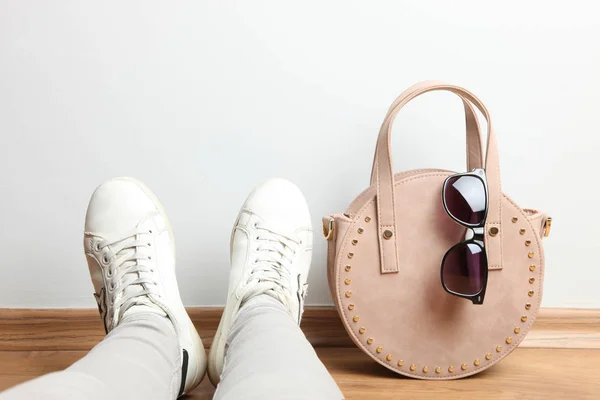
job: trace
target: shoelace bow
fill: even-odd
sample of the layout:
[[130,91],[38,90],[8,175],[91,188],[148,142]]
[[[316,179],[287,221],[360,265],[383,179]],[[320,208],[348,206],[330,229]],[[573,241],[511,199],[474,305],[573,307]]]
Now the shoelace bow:
[[241,298],[242,305],[251,298],[261,294],[267,294],[281,301],[291,311],[293,307],[292,290],[290,286],[290,270],[289,266],[296,253],[300,241],[289,236],[284,235],[257,224],[255,227],[257,230],[256,239],[259,243],[257,249],[259,255],[253,261],[253,267],[247,281],[246,289]]
[[124,234],[118,235],[103,235],[103,240],[95,244],[97,251],[109,246],[114,256],[110,258],[105,254],[101,262],[106,270],[105,275],[110,279],[104,294],[111,299],[114,308],[120,311],[115,321],[120,320],[125,312],[135,304],[148,304],[149,300],[145,297],[152,292],[146,285],[158,285],[152,277],[153,268],[143,262],[152,258],[139,250],[143,248],[151,247],[151,243],[146,240],[138,239],[138,235],[152,233],[152,231],[142,231],[135,229]]

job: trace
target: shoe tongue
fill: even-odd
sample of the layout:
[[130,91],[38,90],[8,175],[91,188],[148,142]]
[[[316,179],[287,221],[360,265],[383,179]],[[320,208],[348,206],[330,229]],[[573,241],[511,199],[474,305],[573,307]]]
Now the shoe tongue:
[[[132,300],[121,307],[127,308],[120,318],[124,318],[139,313],[154,313],[165,317],[168,315],[148,298],[146,294],[141,296],[132,298]],[[125,288],[122,293],[122,297],[130,297],[144,290],[143,284],[128,284],[131,282],[141,277],[145,273],[136,271],[134,272],[130,272],[124,275],[121,280],[121,285]],[[129,248],[121,250],[120,255],[124,255],[129,256],[134,254],[135,250],[132,248]],[[119,268],[127,268],[136,264],[136,261],[125,261]]]
[[285,264],[287,259],[284,255],[291,251],[287,244],[279,240],[276,236],[271,234],[268,241],[259,245],[260,249],[266,253],[260,255],[264,255],[269,254],[265,257],[270,261],[274,262],[277,264]]
[[[123,314],[123,318],[134,314],[151,312],[163,316],[167,316],[165,312],[148,298],[147,295],[139,295],[141,296],[133,298],[129,303],[122,305],[127,309]],[[123,292],[123,296],[130,297],[144,290],[144,287],[140,284],[135,284],[127,285],[127,283],[137,279],[141,273],[138,272],[134,273],[129,273],[124,276],[121,283],[126,286]],[[133,261],[131,264],[135,264]]]
[[[121,286],[126,288],[123,291],[123,296],[133,295],[144,290],[143,286],[140,284],[129,284],[139,278],[141,273],[136,271],[132,271],[125,274],[121,279]],[[124,249],[119,252],[119,256],[130,256],[135,253],[134,249],[128,248],[129,249]],[[132,266],[136,265],[136,261],[125,261],[119,268],[123,269],[132,267]]]

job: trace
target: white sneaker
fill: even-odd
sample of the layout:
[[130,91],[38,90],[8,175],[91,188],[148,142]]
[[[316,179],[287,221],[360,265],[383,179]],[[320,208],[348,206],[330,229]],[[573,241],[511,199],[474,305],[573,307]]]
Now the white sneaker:
[[261,295],[268,295],[278,300],[288,309],[291,316],[300,325],[308,285],[307,280],[311,259],[313,238],[309,210],[301,191],[291,182],[281,179],[273,179],[263,183],[251,193],[241,210],[233,229],[231,240],[231,269],[227,302],[209,354],[208,376],[215,386],[219,383],[224,364],[225,348],[230,328],[241,307],[251,298]]
[[156,313],[168,317],[175,327],[181,347],[183,361],[180,394],[191,392],[201,382],[206,370],[206,354],[200,338],[181,301],[175,274],[175,245],[171,226],[159,201],[145,185],[131,178],[115,178],[99,186],[92,195],[86,215],[84,241],[84,248],[95,291],[95,296],[107,333],[117,327],[124,317],[137,313]]

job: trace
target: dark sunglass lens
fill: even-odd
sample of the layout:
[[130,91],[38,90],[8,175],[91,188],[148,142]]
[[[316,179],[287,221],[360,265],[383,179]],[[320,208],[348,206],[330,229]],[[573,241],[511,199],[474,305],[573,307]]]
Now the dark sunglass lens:
[[445,258],[442,268],[442,275],[443,281],[447,289],[458,294],[467,295],[474,295],[480,292],[483,287],[486,274],[487,262],[484,249],[476,243],[462,243],[450,249]]
[[449,178],[445,187],[444,196],[445,203],[449,213],[457,219],[465,223],[473,225],[477,225],[484,221],[487,200],[486,199],[485,188],[482,180],[474,176],[466,175]]

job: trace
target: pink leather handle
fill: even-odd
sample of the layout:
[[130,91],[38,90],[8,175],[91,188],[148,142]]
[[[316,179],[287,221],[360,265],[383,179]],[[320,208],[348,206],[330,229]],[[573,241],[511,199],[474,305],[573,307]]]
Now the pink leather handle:
[[[501,231],[500,227],[501,215],[500,207],[501,193],[497,145],[489,114],[482,102],[470,92],[460,87],[434,81],[426,81],[413,86],[403,93],[392,105],[380,130],[375,155],[375,160],[372,173],[372,181],[376,186],[376,190],[381,266],[381,273],[397,272],[399,268],[398,261],[399,245],[396,240],[396,233],[399,228],[395,210],[395,196],[393,176],[391,149],[391,128],[394,120],[399,111],[411,100],[427,92],[440,90],[452,92],[459,96],[468,107],[465,107],[467,122],[471,122],[471,132],[473,132],[473,122],[470,118],[476,118],[475,113],[469,114],[473,106],[479,110],[487,121],[487,146],[485,164],[489,195],[488,213],[486,223],[486,232],[492,225],[499,228],[496,243],[501,243]],[[492,263],[501,263],[501,252],[495,247],[487,249],[488,255],[488,261]]]
[[[476,168],[483,168],[483,154],[482,150],[480,129],[479,122],[474,109],[470,102],[462,98],[465,112],[466,142],[466,152],[467,170],[471,171]],[[393,103],[389,108],[384,121],[390,118],[390,112],[404,99],[414,91],[421,88],[425,82],[421,82],[409,88],[396,98]],[[375,164],[377,161],[377,152],[375,152],[373,164],[372,172],[375,170]],[[371,175],[371,185],[375,184],[375,178],[373,172]]]

